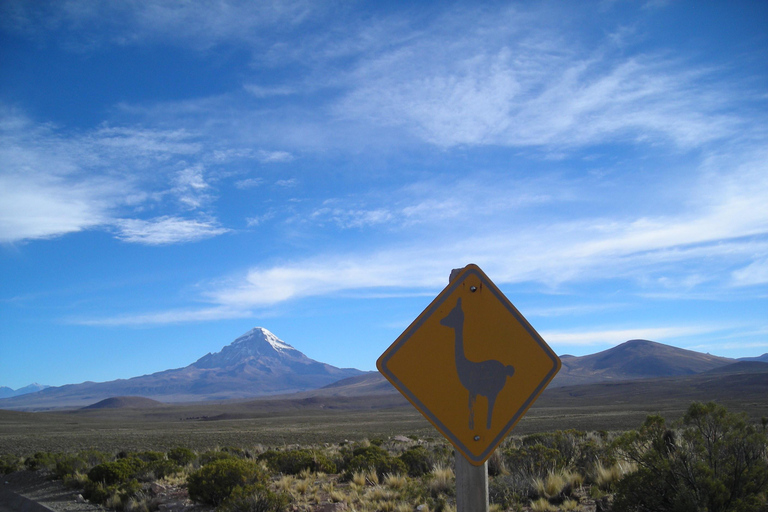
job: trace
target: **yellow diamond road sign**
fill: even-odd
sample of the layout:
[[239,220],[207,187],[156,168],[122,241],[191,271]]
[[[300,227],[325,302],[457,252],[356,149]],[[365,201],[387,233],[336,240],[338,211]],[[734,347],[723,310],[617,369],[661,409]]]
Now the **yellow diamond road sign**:
[[473,465],[482,465],[555,376],[561,366],[560,359],[504,295],[476,265],[469,265],[462,270],[405,331],[378,359],[377,368]]

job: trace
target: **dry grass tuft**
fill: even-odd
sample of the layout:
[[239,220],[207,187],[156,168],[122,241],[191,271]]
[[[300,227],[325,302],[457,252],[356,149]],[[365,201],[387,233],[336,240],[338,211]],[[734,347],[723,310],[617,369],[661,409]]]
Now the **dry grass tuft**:
[[352,484],[353,484],[361,488],[366,486],[367,481],[365,472],[354,472],[352,478]]
[[433,467],[427,486],[433,494],[442,493],[447,493],[452,489],[455,476],[452,468],[444,466],[442,464],[438,464]]
[[574,511],[579,510],[580,507],[578,501],[571,499],[567,499],[560,505],[560,509],[563,511]]
[[549,498],[558,496],[568,487],[569,483],[568,475],[562,471],[556,472],[549,472],[545,478],[535,478],[533,481],[534,488],[539,496],[543,498]]
[[296,478],[291,475],[281,475],[275,483],[276,488],[281,491],[289,492],[293,489]]
[[379,483],[379,478],[377,473],[375,469],[371,469],[365,473],[365,478],[368,485],[377,486]]
[[400,489],[404,488],[407,484],[407,479],[405,476],[397,474],[386,474],[384,477],[384,485],[392,489]]
[[637,466],[636,464],[624,461],[620,461],[608,467],[602,465],[602,463],[598,463],[594,471],[594,480],[598,487],[603,490],[608,490],[625,475],[633,472],[637,470]]
[[556,512],[557,508],[553,505],[545,498],[539,498],[538,500],[531,502],[531,512]]

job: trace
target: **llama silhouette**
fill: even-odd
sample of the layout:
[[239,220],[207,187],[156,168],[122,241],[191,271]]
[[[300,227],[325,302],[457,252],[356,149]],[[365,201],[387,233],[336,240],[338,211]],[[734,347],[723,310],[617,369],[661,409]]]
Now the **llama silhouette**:
[[464,325],[464,314],[461,304],[461,298],[458,298],[456,305],[440,322],[441,325],[454,329],[455,335],[455,360],[459,379],[462,385],[469,393],[469,428],[474,430],[474,406],[478,395],[485,396],[488,401],[488,407],[486,429],[491,429],[493,410],[497,396],[506,384],[507,377],[511,377],[515,371],[513,366],[504,364],[497,360],[488,360],[476,362],[468,360],[465,356],[463,335]]

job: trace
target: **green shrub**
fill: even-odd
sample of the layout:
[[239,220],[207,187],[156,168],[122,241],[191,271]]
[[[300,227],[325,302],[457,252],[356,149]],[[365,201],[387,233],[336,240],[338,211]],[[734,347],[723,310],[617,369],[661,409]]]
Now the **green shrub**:
[[167,452],[167,458],[182,467],[187,465],[193,462],[197,457],[195,453],[191,449],[184,447],[177,447]]
[[617,512],[699,510],[714,512],[765,510],[768,487],[768,440],[765,433],[746,423],[746,416],[729,413],[723,406],[711,402],[706,404],[692,403],[682,421],[676,425],[678,431],[668,429],[663,418],[656,416],[649,416],[639,431],[628,432],[616,442],[623,454],[638,465],[638,471],[627,475],[618,482],[614,508]]
[[534,444],[520,447],[510,447],[504,450],[504,456],[506,460],[507,467],[512,468],[532,478],[543,478],[549,473],[564,467],[564,462],[559,451],[555,448],[550,448],[538,442]]
[[177,474],[182,471],[182,467],[178,465],[175,461],[169,460],[157,460],[147,464],[144,469],[143,474],[145,480],[149,481],[157,479],[162,479]]
[[256,484],[243,487],[236,487],[231,494],[217,510],[223,512],[281,512],[286,509],[290,502],[290,498],[288,494],[283,492],[279,493],[275,493],[262,484]]
[[404,464],[407,468],[408,475],[412,477],[419,477],[429,473],[434,463],[433,457],[429,453],[423,446],[417,446],[409,449],[404,452],[398,457]]
[[252,454],[248,450],[238,447],[228,446],[223,448],[219,451],[228,453],[232,455],[237,458],[245,458],[249,459],[253,458]]
[[106,505],[110,508],[115,508],[115,505],[124,505],[133,497],[141,491],[141,485],[135,479],[131,479],[120,484],[114,484],[110,485],[103,482],[87,481],[83,490],[83,496],[91,502]]
[[77,473],[81,473],[87,471],[90,467],[85,457],[80,455],[60,454],[56,456],[54,468],[54,473],[58,478],[62,479],[73,476]]
[[108,486],[101,482],[96,482],[89,480],[85,484],[82,495],[88,500],[94,503],[105,503],[113,494],[117,492],[117,486]]
[[231,453],[226,451],[213,450],[202,453],[199,458],[200,464],[204,466],[210,463],[218,460],[231,459],[237,459],[237,456]]
[[533,482],[531,478],[526,476],[520,472],[514,471],[507,475],[500,475],[489,480],[489,503],[501,505],[502,509],[506,510],[519,503],[534,498],[536,493],[533,487]]
[[131,457],[138,458],[144,462],[149,463],[158,461],[166,459],[165,453],[157,451],[145,451],[143,452],[138,452],[131,455]]
[[42,469],[51,469],[55,468],[57,456],[50,452],[36,452],[32,457],[28,457],[24,462],[25,467],[30,470],[34,471]]
[[117,460],[113,462],[107,462],[93,467],[88,473],[88,479],[93,482],[100,483],[107,485],[113,485],[125,483],[135,478],[146,466],[145,462],[137,458],[130,457]]
[[217,506],[232,495],[235,488],[267,482],[267,475],[259,469],[255,462],[241,459],[220,459],[207,464],[188,477],[188,490],[190,499],[197,502]]
[[78,453],[79,457],[84,460],[89,469],[97,465],[110,461],[112,458],[112,456],[100,451],[93,449],[89,450],[85,450]]
[[0,454],[0,474],[9,474],[17,471],[22,469],[22,461],[20,457],[9,454]]
[[305,470],[309,470],[315,472],[336,473],[337,469],[336,464],[330,460],[325,454],[316,450],[304,449],[298,449],[286,451],[269,451],[259,456],[259,460],[264,460],[273,471],[285,474],[296,475]]
[[353,452],[351,460],[346,465],[345,479],[349,480],[354,473],[363,471],[374,470],[381,479],[385,474],[403,474],[407,473],[408,469],[405,463],[398,458],[394,458],[385,450],[375,445],[357,448]]

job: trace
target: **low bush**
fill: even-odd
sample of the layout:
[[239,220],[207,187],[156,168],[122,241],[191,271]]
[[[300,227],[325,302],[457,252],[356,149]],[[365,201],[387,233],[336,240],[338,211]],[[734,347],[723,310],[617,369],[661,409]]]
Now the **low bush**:
[[131,455],[133,457],[143,461],[143,462],[148,463],[165,460],[166,456],[165,453],[157,451],[145,451],[143,452],[138,452]]
[[163,479],[177,474],[182,471],[182,467],[174,461],[170,460],[157,460],[149,463],[145,466],[141,480],[150,481],[157,479]]
[[564,460],[558,449],[548,447],[540,443],[536,443],[531,445],[526,445],[519,447],[510,447],[504,450],[504,455],[507,467],[513,468],[517,471],[523,472],[533,478],[545,478],[547,474],[555,471],[564,467]]
[[295,449],[297,450],[279,451],[268,451],[260,455],[258,459],[266,462],[271,470],[282,474],[297,475],[303,471],[308,470],[313,472],[336,473],[337,469],[336,464],[330,460],[325,454],[317,450],[303,449]]
[[56,476],[61,479],[72,476],[78,473],[82,473],[88,471],[91,467],[86,457],[79,455],[63,454],[56,457],[56,459],[53,470]]
[[188,448],[184,447],[177,447],[167,452],[167,458],[182,467],[192,463],[197,457],[194,451]]
[[231,458],[216,460],[202,467],[188,477],[188,490],[190,499],[197,502],[217,506],[221,504],[232,495],[236,487],[244,487],[255,484],[264,484],[267,480],[267,475],[257,465],[254,461]]
[[282,492],[277,493],[272,491],[262,484],[256,484],[243,487],[238,487],[234,488],[231,494],[217,510],[221,512],[280,512],[284,511],[290,502],[289,494]]
[[360,472],[368,470],[374,470],[381,479],[386,474],[403,474],[407,473],[408,469],[405,463],[401,460],[392,456],[385,450],[373,444],[366,447],[361,447],[354,450],[351,458],[346,466],[345,479],[349,480],[355,472]]
[[95,483],[102,483],[106,485],[117,485],[125,483],[135,478],[139,472],[145,469],[146,463],[139,458],[130,457],[100,464],[92,468],[88,473],[88,479]]
[[730,414],[724,407],[712,402],[705,404],[693,403],[682,420],[676,424],[674,429],[669,429],[661,416],[649,416],[639,431],[628,432],[616,442],[625,457],[637,464],[638,470],[625,476],[618,482],[614,508],[617,512],[699,510],[711,512],[742,512],[767,509],[766,494],[768,490],[768,439],[764,432],[747,423],[745,415]]
[[227,451],[213,450],[202,453],[199,458],[199,461],[202,466],[204,466],[218,460],[231,459],[237,459],[237,456]]
[[9,474],[19,470],[23,467],[22,463],[22,459],[20,457],[8,454],[0,454],[0,474]]
[[505,510],[512,508],[512,506],[535,497],[536,494],[533,485],[532,479],[519,472],[511,472],[510,474],[498,476],[489,480],[489,499],[490,503],[499,505]]
[[429,473],[435,462],[429,452],[422,446],[415,446],[402,453],[398,458],[404,463],[407,468],[408,475],[412,477],[419,477]]
[[89,479],[86,483],[83,492],[83,496],[90,501],[96,503],[105,505],[109,508],[121,508],[141,491],[141,485],[136,479],[131,479],[118,484],[107,484],[103,482],[96,482]]
[[37,452],[32,456],[27,458],[24,462],[25,467],[29,470],[34,471],[42,469],[51,469],[55,468],[56,462],[58,456],[50,452]]

